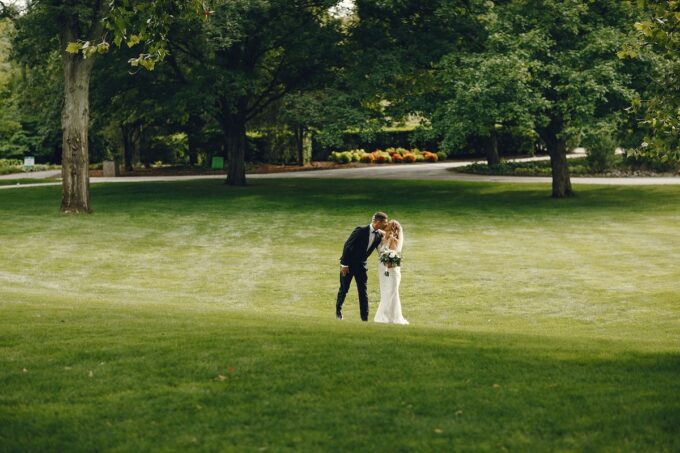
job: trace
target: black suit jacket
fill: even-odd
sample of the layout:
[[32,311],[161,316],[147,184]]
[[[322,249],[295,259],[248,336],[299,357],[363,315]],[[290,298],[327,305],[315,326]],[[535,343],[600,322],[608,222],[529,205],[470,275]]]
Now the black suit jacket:
[[380,238],[371,239],[373,242],[370,248],[368,248],[370,225],[355,228],[345,243],[343,248],[343,252],[340,261],[341,265],[355,266],[363,264],[379,244],[380,242]]

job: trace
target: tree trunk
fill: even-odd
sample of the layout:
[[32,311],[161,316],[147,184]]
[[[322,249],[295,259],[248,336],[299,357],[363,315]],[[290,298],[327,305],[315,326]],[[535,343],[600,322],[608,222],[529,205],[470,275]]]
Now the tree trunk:
[[235,186],[246,186],[245,165],[246,135],[245,115],[237,114],[229,114],[224,116],[222,124],[225,137],[226,153],[228,161],[227,166],[227,176],[225,184]]
[[562,133],[563,124],[562,120],[553,118],[549,124],[542,132],[542,137],[545,142],[550,158],[552,173],[552,198],[566,198],[575,196],[571,184],[568,164],[566,156],[567,148],[566,141],[558,136]]
[[498,165],[500,163],[500,159],[498,149],[497,132],[494,126],[490,131],[490,135],[487,139],[486,146],[486,154],[487,162],[488,166]]
[[61,211],[65,213],[91,213],[89,189],[89,159],[88,136],[89,110],[89,84],[92,65],[92,59],[85,59],[79,54],[62,53],[64,72],[65,95],[61,118],[63,137],[62,166],[62,192]]
[[93,42],[101,38],[103,26],[100,20],[107,6],[105,1],[92,2],[91,28],[82,36],[80,30],[79,17],[70,13],[58,16],[60,30],[59,41],[64,72],[64,102],[61,115],[62,135],[62,192],[61,211],[65,213],[91,213],[89,186],[89,151],[88,138],[89,116],[89,83],[94,60],[91,58],[85,59],[81,53],[72,54],[66,51],[67,44],[84,38]]
[[140,164],[140,154],[141,124],[135,121],[135,123],[121,124],[121,131],[123,139],[123,145],[124,149],[123,151],[125,171],[130,172],[134,170],[134,168]]
[[300,127],[295,128],[295,137],[296,143],[297,159],[298,165],[303,166],[309,165],[311,163],[312,145],[310,133],[305,127],[300,126]]
[[187,131],[186,129],[188,144],[188,148],[189,166],[195,166],[198,162],[198,146],[199,142],[198,137],[199,131],[204,127],[204,122],[200,116],[194,114],[190,114],[187,124]]
[[574,193],[571,184],[568,164],[566,156],[566,142],[561,139],[556,142],[554,146],[549,147],[550,158],[552,171],[552,196],[555,198],[565,198],[574,196]]

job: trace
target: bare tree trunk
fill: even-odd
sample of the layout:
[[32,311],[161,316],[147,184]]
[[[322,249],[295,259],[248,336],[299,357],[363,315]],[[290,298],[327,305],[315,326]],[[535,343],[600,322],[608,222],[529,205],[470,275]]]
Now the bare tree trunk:
[[107,6],[103,1],[99,0],[90,5],[92,9],[91,24],[89,30],[81,35],[81,30],[78,16],[68,13],[58,18],[61,27],[60,40],[61,55],[64,72],[64,102],[61,116],[62,134],[62,192],[61,211],[65,213],[91,213],[89,185],[89,149],[88,138],[89,116],[89,83],[94,60],[90,58],[86,59],[79,53],[72,54],[66,51],[67,44],[83,38],[93,41],[100,39],[103,29],[101,18]]
[[186,130],[188,142],[188,154],[190,167],[198,164],[198,136],[199,132],[203,127],[205,123],[199,115],[194,114],[190,114],[187,124],[187,128]]
[[132,143],[129,130],[129,125],[125,124],[121,124],[120,128],[123,145],[123,163],[124,171],[128,172],[133,170],[131,161],[132,159],[131,155],[132,153],[131,149]]
[[552,196],[555,198],[565,198],[575,196],[571,184],[568,163],[566,156],[566,144],[564,140],[558,140],[555,146],[549,147],[550,158],[552,171]]
[[490,134],[486,142],[486,153],[487,163],[489,166],[496,165],[500,164],[500,159],[498,149],[497,131],[494,126],[490,131]]
[[121,125],[121,130],[123,141],[123,147],[124,167],[126,172],[131,172],[139,163],[139,150],[138,152],[140,133],[139,128],[142,127],[135,123],[126,123]]
[[92,60],[83,59],[81,55],[62,52],[64,71],[65,95],[61,118],[63,137],[62,172],[62,192],[61,211],[65,213],[91,213],[89,189],[89,158],[88,135],[89,111],[89,84],[92,65]]
[[298,165],[303,166],[311,164],[312,147],[311,138],[309,130],[302,126],[300,126],[295,128],[295,135],[297,158]]
[[230,114],[224,117],[223,125],[223,129],[225,136],[226,152],[228,161],[227,166],[227,178],[224,184],[236,186],[246,186],[245,165],[246,135],[245,115],[238,114]]
[[562,132],[563,124],[561,118],[553,118],[547,127],[540,132],[549,152],[552,172],[552,198],[566,198],[575,196],[571,185],[569,169],[566,156],[567,148],[566,141],[558,135]]

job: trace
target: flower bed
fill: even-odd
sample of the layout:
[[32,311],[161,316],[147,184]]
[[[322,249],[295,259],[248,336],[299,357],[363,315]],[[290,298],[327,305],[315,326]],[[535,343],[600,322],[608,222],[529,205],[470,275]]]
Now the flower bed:
[[423,151],[416,148],[410,150],[403,148],[389,148],[385,150],[375,150],[371,152],[367,152],[363,149],[359,149],[344,151],[335,151],[330,154],[329,160],[341,164],[347,164],[353,162],[359,162],[367,164],[386,164],[391,163],[400,164],[404,163],[427,162],[433,163],[447,158],[447,154],[443,152],[436,153],[428,151]]

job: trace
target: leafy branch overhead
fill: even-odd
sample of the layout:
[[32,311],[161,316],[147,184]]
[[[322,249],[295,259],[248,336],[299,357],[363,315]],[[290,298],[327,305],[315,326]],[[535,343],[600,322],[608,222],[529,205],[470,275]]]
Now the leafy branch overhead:
[[64,51],[73,54],[79,53],[86,59],[108,52],[112,44],[118,47],[125,45],[129,48],[142,44],[144,48],[137,57],[131,58],[127,62],[133,67],[142,67],[148,70],[153,70],[158,62],[163,61],[168,54],[168,36],[170,29],[176,21],[185,16],[195,16],[208,20],[214,11],[208,10],[204,3],[196,0],[181,2],[170,0],[147,2],[137,2],[129,0],[114,0],[109,3],[102,12],[103,16],[100,20],[104,30],[100,39],[93,41],[85,39],[79,39],[69,42]]

